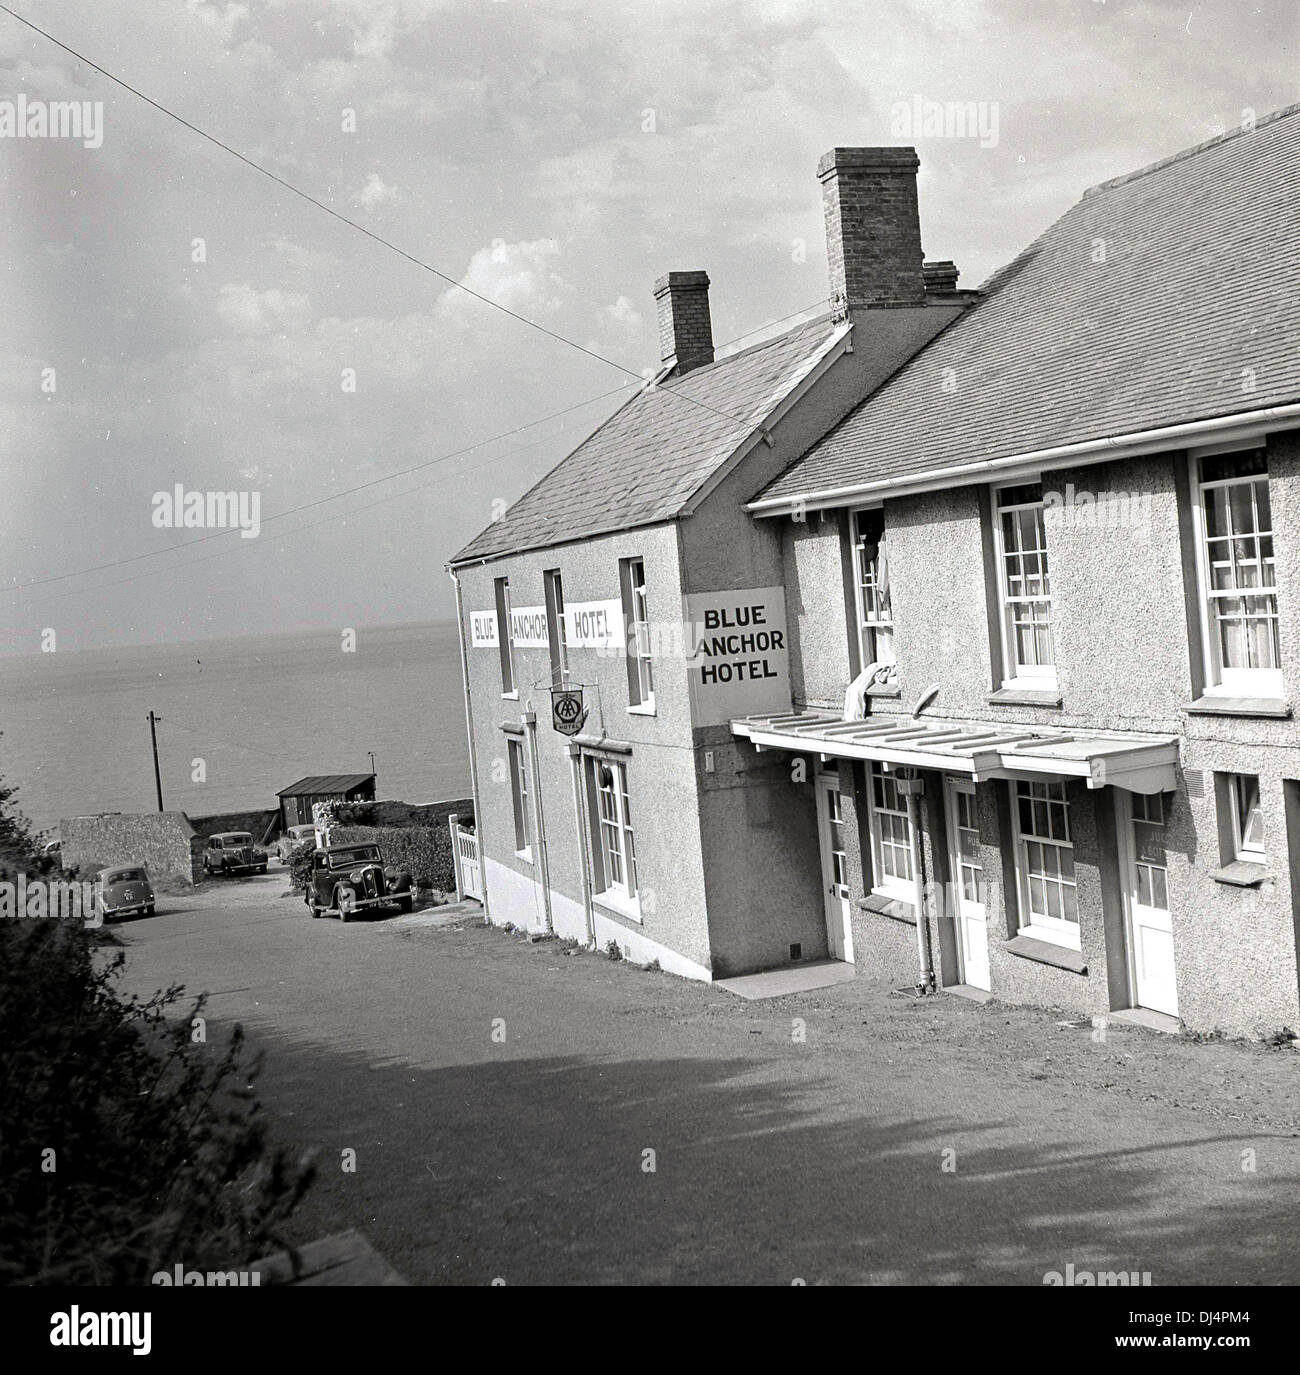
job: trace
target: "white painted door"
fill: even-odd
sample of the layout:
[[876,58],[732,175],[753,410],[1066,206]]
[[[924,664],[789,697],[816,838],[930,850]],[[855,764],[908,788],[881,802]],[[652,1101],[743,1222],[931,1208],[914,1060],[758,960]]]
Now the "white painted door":
[[820,773],[816,778],[817,811],[822,864],[823,893],[826,913],[829,952],[832,958],[849,962],[854,960],[850,919],[850,906],[841,794],[836,776]]
[[989,991],[990,981],[984,878],[978,843],[975,784],[969,780],[949,779],[947,785],[947,812],[949,832],[950,867],[956,912],[957,942],[961,980],[965,984]]
[[1123,830],[1124,850],[1127,862],[1127,938],[1132,995],[1135,1005],[1176,1016],[1178,1012],[1172,920],[1169,906],[1163,796],[1120,793],[1119,823]]

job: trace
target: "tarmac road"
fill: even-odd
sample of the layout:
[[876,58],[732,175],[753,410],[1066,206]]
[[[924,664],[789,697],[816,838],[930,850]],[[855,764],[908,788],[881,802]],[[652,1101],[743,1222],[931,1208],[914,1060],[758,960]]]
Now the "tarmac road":
[[[321,1177],[292,1224],[298,1242],[354,1226],[412,1283],[883,1283],[1042,1284],[1050,1271],[1150,1272],[1151,1283],[1296,1283],[1300,1185],[1300,1052],[1168,1037],[1137,1027],[1060,1026],[1062,1015],[942,997],[908,1000],[866,977],[819,992],[748,1004],[721,990],[487,929],[478,920],[434,926],[424,917],[312,921],[276,867],[268,876],[208,884],[194,896],[161,899],[158,916],[113,927],[128,952],[125,986],[144,994],[177,981],[209,993],[210,1045],[236,1020],[268,1055],[260,1093],[281,1140],[316,1151]],[[356,1172],[343,1171],[344,1150],[356,1151]]]

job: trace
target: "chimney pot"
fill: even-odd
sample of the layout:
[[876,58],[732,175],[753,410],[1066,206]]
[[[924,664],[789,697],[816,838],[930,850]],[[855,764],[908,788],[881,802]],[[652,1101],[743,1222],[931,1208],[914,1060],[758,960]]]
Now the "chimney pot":
[[819,160],[817,174],[822,184],[831,292],[837,308],[923,304],[926,295],[916,185],[919,159],[913,147],[834,148]]
[[959,272],[953,261],[944,260],[923,263],[923,275],[926,295],[951,293],[957,290]]
[[711,283],[705,270],[669,272],[655,281],[654,294],[658,310],[658,320],[662,363],[675,367],[678,376],[714,361],[713,342],[708,292]]

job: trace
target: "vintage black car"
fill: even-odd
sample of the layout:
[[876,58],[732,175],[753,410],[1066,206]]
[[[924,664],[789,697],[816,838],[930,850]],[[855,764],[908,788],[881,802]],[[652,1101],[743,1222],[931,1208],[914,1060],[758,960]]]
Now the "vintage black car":
[[203,867],[207,875],[249,872],[266,873],[268,863],[267,852],[255,846],[251,833],[245,832],[214,833],[209,837],[208,844],[203,853]]
[[403,912],[411,912],[414,900],[412,877],[407,871],[384,865],[380,846],[373,844],[343,844],[318,849],[314,852],[312,869],[305,900],[313,918],[336,912],[345,922],[358,911],[382,907],[394,907]]

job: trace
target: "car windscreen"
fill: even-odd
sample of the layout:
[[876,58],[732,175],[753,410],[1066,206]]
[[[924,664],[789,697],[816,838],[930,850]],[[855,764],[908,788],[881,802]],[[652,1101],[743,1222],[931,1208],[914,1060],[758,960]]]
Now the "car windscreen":
[[345,868],[364,863],[379,862],[379,850],[374,847],[362,847],[355,849],[343,850],[331,853],[328,858],[329,865],[331,869]]
[[226,848],[239,848],[251,844],[251,834],[227,836],[221,843]]

